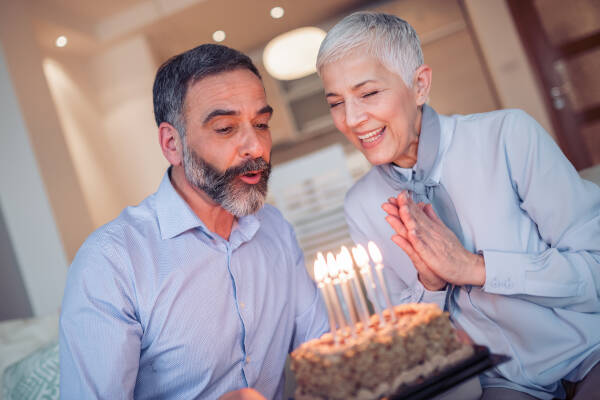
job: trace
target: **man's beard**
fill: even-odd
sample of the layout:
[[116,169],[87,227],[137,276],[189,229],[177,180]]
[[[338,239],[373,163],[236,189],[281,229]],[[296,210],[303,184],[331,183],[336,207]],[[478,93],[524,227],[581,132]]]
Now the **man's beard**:
[[[215,202],[236,217],[240,217],[255,213],[264,205],[267,191],[267,184],[271,168],[270,164],[261,157],[247,161],[237,166],[229,168],[222,173],[208,162],[203,159],[192,149],[184,143],[183,148],[183,165],[186,178],[191,185],[203,191]],[[257,171],[261,171],[260,181],[255,184],[248,184],[239,179],[240,175]]]

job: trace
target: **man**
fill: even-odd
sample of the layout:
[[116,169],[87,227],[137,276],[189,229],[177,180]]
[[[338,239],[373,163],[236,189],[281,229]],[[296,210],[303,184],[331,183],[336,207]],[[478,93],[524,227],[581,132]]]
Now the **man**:
[[317,64],[335,125],[374,167],[347,194],[344,211],[355,242],[375,241],[382,250],[394,302],[435,302],[450,312],[452,320],[476,342],[489,346],[492,352],[510,355],[512,360],[486,372],[480,377],[484,399],[565,397],[567,391],[574,391],[582,398],[600,392],[600,241],[600,188],[582,179],[548,135],[534,120],[521,111],[511,110],[464,116],[441,116],[426,104],[431,84],[432,69],[424,64],[420,44],[414,29],[402,19],[385,14],[357,13],[346,17],[330,31],[320,47]]
[[230,391],[229,398],[281,398],[283,387],[283,373],[286,354],[302,342],[322,334],[327,328],[326,312],[313,282],[309,278],[292,228],[275,208],[264,204],[270,167],[271,138],[268,124],[272,113],[258,71],[247,56],[222,45],[203,45],[169,59],[157,72],[153,91],[155,115],[162,152],[171,165],[157,191],[138,206],[126,208],[119,217],[94,232],[81,247],[69,271],[60,320],[61,397],[67,399],[173,398],[190,399],[215,399]]

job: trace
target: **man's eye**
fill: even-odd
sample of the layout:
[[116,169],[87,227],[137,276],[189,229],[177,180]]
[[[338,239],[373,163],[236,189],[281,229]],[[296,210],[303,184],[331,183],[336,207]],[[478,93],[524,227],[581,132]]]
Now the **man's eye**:
[[372,91],[367,93],[362,96],[364,98],[372,96],[380,92],[376,90],[377,91]]
[[329,103],[330,108],[333,108],[343,103],[343,102],[340,101],[340,102]]
[[265,123],[260,123],[255,125],[256,128],[262,130],[267,130],[269,129],[269,125]]
[[221,128],[215,128],[215,132],[219,134],[227,134],[231,132],[233,128],[231,127],[225,127]]

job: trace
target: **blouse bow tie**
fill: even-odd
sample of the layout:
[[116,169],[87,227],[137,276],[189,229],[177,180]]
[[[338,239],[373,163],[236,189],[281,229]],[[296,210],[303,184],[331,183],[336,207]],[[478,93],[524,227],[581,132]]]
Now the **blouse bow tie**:
[[402,173],[389,164],[377,166],[378,170],[393,188],[399,191],[408,190],[414,202],[430,203],[440,218],[455,234],[462,243],[463,235],[459,220],[453,203],[444,185],[430,177],[437,162],[441,133],[441,129],[438,114],[430,107],[424,104],[420,137],[418,148],[417,161],[412,173],[412,179],[408,180]]

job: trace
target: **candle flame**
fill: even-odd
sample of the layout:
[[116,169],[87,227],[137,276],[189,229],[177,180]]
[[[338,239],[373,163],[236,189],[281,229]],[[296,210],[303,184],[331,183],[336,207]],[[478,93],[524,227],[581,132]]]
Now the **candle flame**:
[[338,276],[339,272],[339,268],[337,264],[334,256],[332,252],[328,252],[326,256],[327,263],[327,267],[329,274],[330,278],[335,278]]
[[324,279],[326,274],[327,274],[327,265],[325,264],[325,260],[322,253],[320,252],[319,251],[315,260],[314,265],[314,274],[315,280],[319,283]]
[[341,251],[338,257],[338,263],[342,269],[345,273],[351,275],[353,271],[353,265],[352,256],[351,256],[349,251],[346,246],[342,246]]
[[321,260],[322,263],[325,264],[325,258],[322,252],[319,251],[316,256],[317,259]]
[[361,268],[363,268],[368,265],[369,259],[369,257],[366,251],[362,245],[358,244],[357,246],[352,248],[352,253],[356,262],[359,266]]
[[338,253],[336,257],[335,255],[335,261],[337,266],[338,276],[343,278],[346,274],[344,263],[342,258],[341,253]]
[[379,249],[376,244],[372,241],[368,241],[368,250],[372,260],[377,264],[381,263],[382,261],[382,255]]

